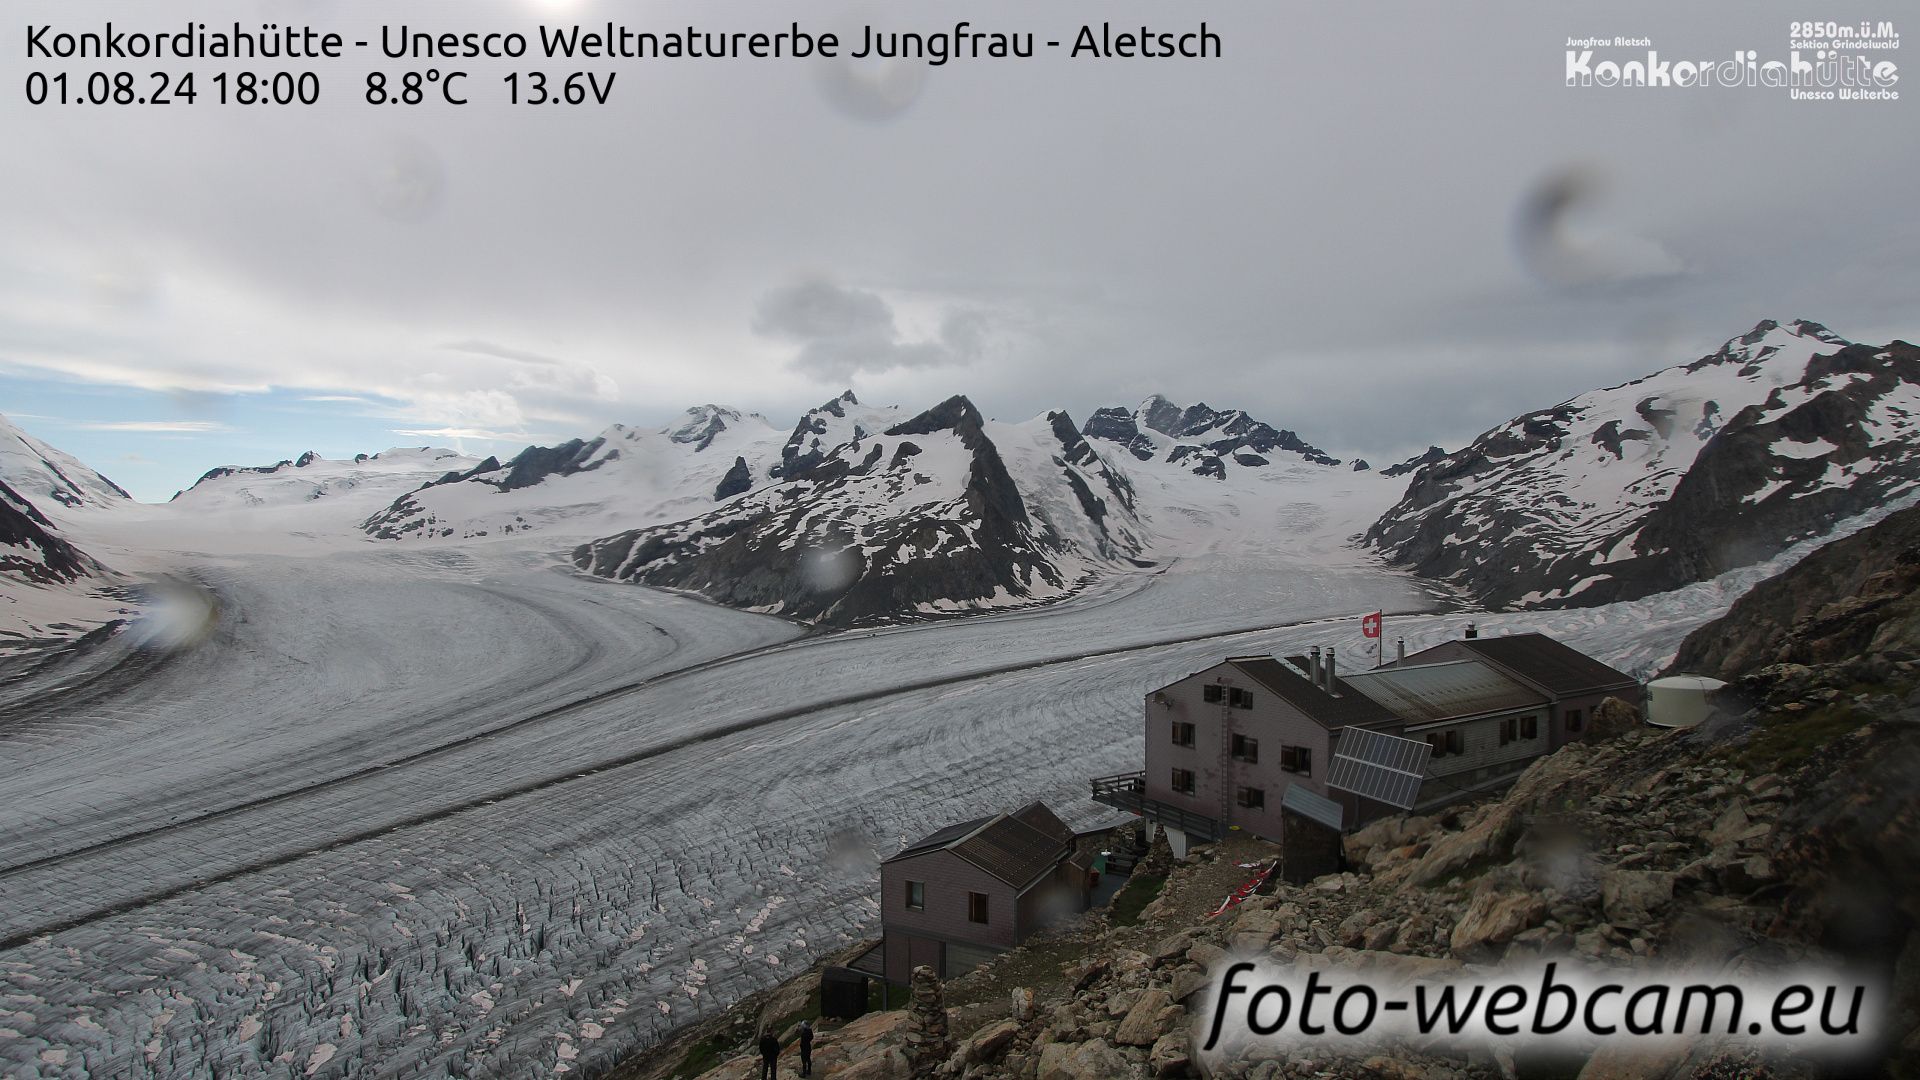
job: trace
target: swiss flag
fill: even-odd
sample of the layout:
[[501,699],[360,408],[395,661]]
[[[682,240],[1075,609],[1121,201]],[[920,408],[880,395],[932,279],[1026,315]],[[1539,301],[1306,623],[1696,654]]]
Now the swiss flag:
[[1381,636],[1383,612],[1378,611],[1363,616],[1361,621],[1363,636],[1370,639],[1377,639]]

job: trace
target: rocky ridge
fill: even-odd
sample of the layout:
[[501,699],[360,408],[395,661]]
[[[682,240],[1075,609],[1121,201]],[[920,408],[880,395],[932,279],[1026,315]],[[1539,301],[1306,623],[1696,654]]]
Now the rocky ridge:
[[1342,463],[1289,430],[1277,429],[1240,410],[1218,411],[1203,403],[1182,407],[1156,394],[1136,408],[1110,407],[1095,410],[1081,430],[1086,437],[1114,443],[1140,461],[1161,461],[1179,465],[1200,476],[1224,480],[1230,467],[1260,468],[1281,457],[1332,467]]

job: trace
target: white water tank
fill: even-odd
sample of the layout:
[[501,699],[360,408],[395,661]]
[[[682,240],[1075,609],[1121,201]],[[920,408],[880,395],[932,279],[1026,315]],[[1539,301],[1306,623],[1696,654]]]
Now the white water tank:
[[1648,724],[1664,728],[1690,728],[1702,722],[1712,711],[1708,700],[1711,693],[1726,685],[1723,681],[1706,676],[1692,675],[1676,675],[1654,680],[1648,686]]

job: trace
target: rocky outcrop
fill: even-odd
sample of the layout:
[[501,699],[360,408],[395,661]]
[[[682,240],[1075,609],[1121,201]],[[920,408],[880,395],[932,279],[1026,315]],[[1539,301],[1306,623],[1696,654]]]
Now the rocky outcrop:
[[735,463],[715,489],[714,497],[716,501],[722,501],[751,489],[753,485],[753,474],[744,457],[736,456]]
[[1735,603],[1725,616],[1696,630],[1684,640],[1671,667],[1671,671],[1705,674],[1729,680],[1768,666],[1834,664],[1875,656],[1888,664],[1920,658],[1920,516],[1920,507],[1897,512],[1868,528],[1816,550],[1788,570],[1757,585]]
[[1447,452],[1439,446],[1431,446],[1425,451],[1382,470],[1381,475],[1389,477],[1398,477],[1410,474],[1427,465],[1440,461],[1447,457]]
[[1136,409],[1110,407],[1096,410],[1081,430],[1087,437],[1118,445],[1140,461],[1159,460],[1179,464],[1198,475],[1223,480],[1231,468],[1259,468],[1281,458],[1329,466],[1342,463],[1288,430],[1277,429],[1239,410],[1217,411],[1204,404],[1182,407],[1156,394]]

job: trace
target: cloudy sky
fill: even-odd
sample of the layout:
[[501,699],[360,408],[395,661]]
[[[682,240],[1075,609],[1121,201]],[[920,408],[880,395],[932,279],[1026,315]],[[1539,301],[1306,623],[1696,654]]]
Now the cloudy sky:
[[[1803,4],[1268,3],[869,4],[561,0],[389,3],[346,0],[28,1],[10,4],[0,110],[8,137],[0,202],[0,411],[148,498],[163,498],[210,466],[432,443],[491,453],[595,432],[609,422],[656,423],[708,400],[765,413],[780,423],[850,386],[864,399],[919,407],[961,391],[1001,419],[1167,396],[1248,410],[1336,452],[1388,459],[1436,442],[1454,447],[1502,418],[1706,352],[1764,317],[1813,317],[1860,341],[1920,335],[1913,176],[1920,174],[1920,102],[1798,102],[1773,89],[1580,90],[1562,85],[1567,36],[1648,35],[1663,55],[1723,59],[1742,47],[1784,58],[1790,18],[1898,18],[1890,0],[1809,11]],[[788,60],[461,61],[410,65],[467,71],[467,107],[372,107],[361,100],[365,73],[410,66],[362,49],[339,61],[282,63],[323,78],[321,106],[225,108],[209,101],[218,61],[127,64],[199,71],[201,100],[171,107],[28,106],[19,91],[29,71],[85,73],[94,63],[23,60],[25,24],[177,30],[188,22],[304,23],[376,40],[380,25],[456,33],[618,19],[638,30],[882,26],[940,32],[963,14],[979,28],[1070,40],[1084,18],[1186,31],[1202,13],[1225,44],[1221,60],[1098,60],[1045,49],[1032,60],[880,65]],[[518,70],[618,72],[610,104],[585,108],[506,106],[503,75]]]

